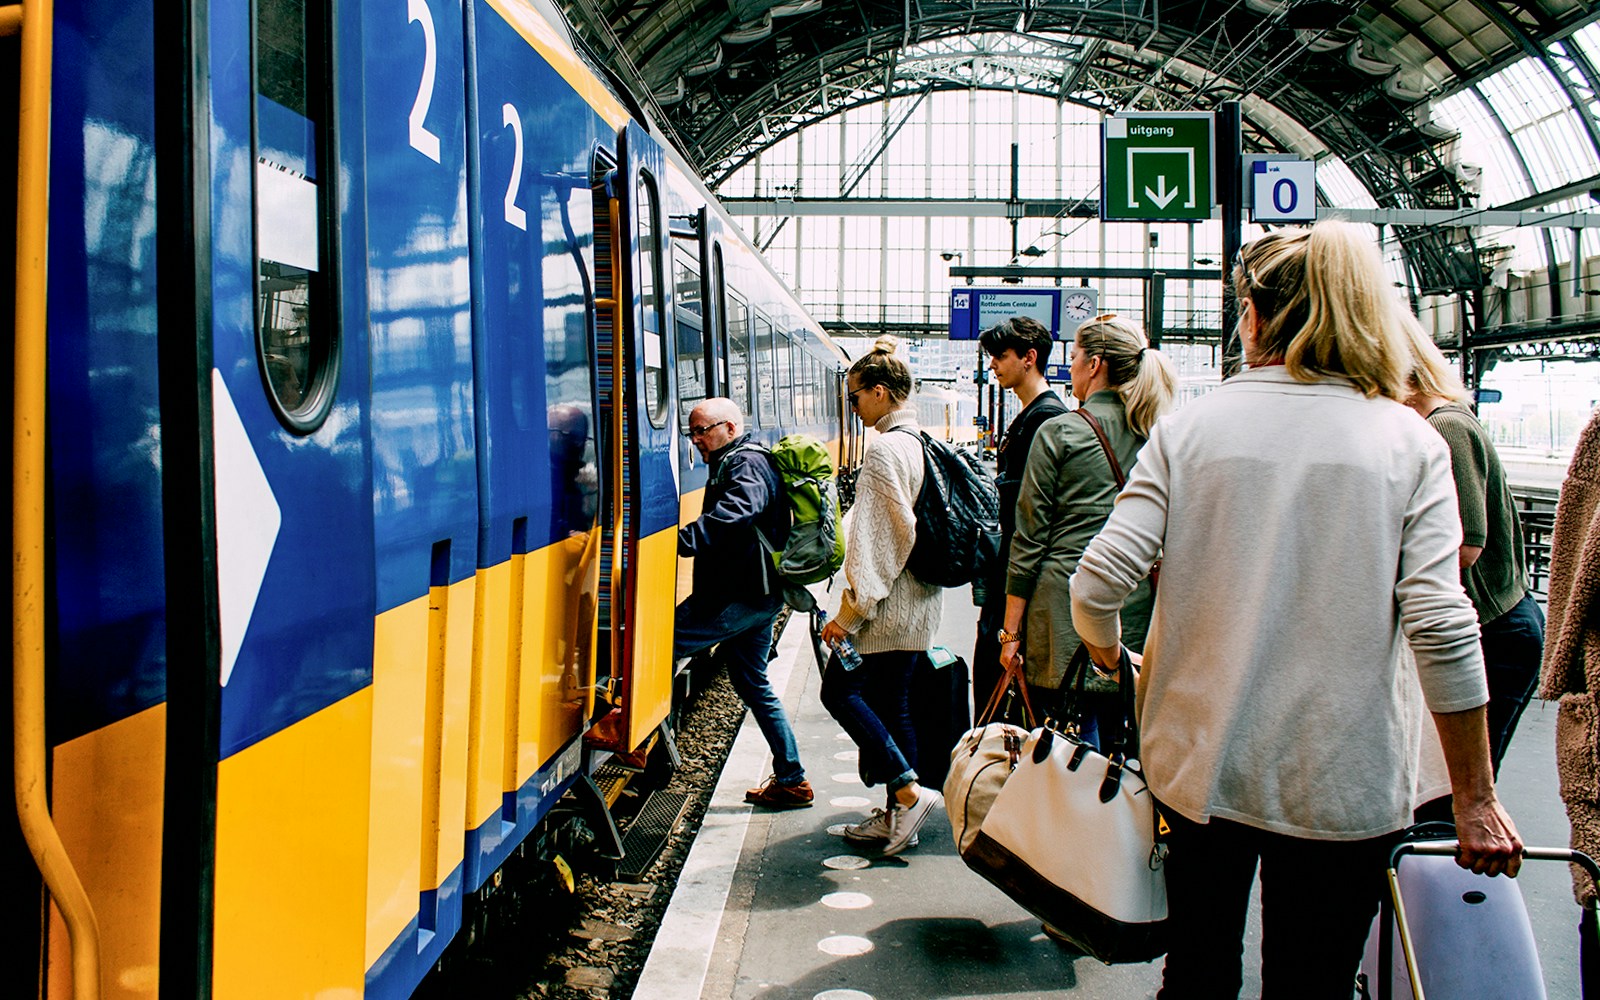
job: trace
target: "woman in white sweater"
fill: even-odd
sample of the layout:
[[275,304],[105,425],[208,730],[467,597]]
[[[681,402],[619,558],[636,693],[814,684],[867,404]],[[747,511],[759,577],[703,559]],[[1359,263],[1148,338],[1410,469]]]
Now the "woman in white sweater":
[[856,482],[856,498],[846,525],[845,587],[836,614],[825,625],[821,637],[831,645],[848,634],[862,657],[861,666],[849,671],[834,656],[823,678],[821,701],[858,745],[865,782],[887,785],[886,807],[845,830],[847,840],[881,845],[888,856],[915,845],[918,830],[941,796],[920,784],[912,763],[918,751],[909,711],[909,686],[916,658],[926,651],[940,623],[942,591],[915,578],[905,568],[916,539],[915,503],[924,478],[924,447],[913,409],[905,405],[913,387],[910,370],[894,353],[897,340],[885,336],[848,371],[848,400],[863,423],[879,431],[866,452]]
[[1487,874],[1517,873],[1522,843],[1494,793],[1485,726],[1486,686],[1474,612],[1456,573],[1461,535],[1447,449],[1426,423],[1402,404],[1411,355],[1374,244],[1350,225],[1324,222],[1308,230],[1275,232],[1244,247],[1232,273],[1248,370],[1157,424],[1105,528],[1088,547],[1070,583],[1074,624],[1098,668],[1115,672],[1120,632],[1118,609],[1160,553],[1163,570],[1137,688],[1143,767],[1172,832],[1166,870],[1172,932],[1161,997],[1235,997],[1241,985],[1241,936],[1257,864],[1263,881],[1263,995],[1347,998],[1384,882],[1386,854],[1410,818],[1417,741],[1416,683],[1401,664],[1407,640],[1450,767],[1462,865]]

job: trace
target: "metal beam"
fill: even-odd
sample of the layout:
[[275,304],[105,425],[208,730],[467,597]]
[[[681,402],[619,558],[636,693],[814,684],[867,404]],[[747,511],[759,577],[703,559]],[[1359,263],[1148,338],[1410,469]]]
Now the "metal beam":
[[[1006,218],[1008,201],[1002,199],[770,198],[726,198],[722,203],[732,216],[858,216],[980,218]],[[1600,228],[1600,213],[1524,211],[1505,209],[1375,209],[1320,206],[1317,218],[1337,218],[1356,223],[1423,228]],[[1023,218],[1098,218],[1098,197],[1023,201]]]
[[1159,268],[1065,267],[984,266],[951,266],[948,272],[951,277],[973,278],[986,277],[1018,277],[1077,279],[1148,279],[1158,269],[1167,280],[1222,280],[1222,270],[1217,268]]
[[[726,198],[721,202],[733,216],[867,216],[914,217],[991,217],[1006,218],[1008,201],[1004,199],[895,199],[873,198]],[[1023,217],[1044,219],[1068,217],[1093,218],[1098,217],[1098,197],[1066,200],[1032,200],[1023,202]]]

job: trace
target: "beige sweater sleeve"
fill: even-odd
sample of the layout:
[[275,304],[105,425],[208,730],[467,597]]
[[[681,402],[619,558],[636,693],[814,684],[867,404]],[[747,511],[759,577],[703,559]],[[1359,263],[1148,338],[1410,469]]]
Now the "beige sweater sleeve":
[[920,477],[913,476],[902,440],[914,446],[919,460],[923,451],[920,440],[906,434],[892,433],[881,436],[867,451],[857,483],[856,500],[851,512],[844,567],[846,584],[835,619],[847,632],[855,633],[864,622],[872,620],[906,564],[916,540],[915,495],[913,483],[920,488]]

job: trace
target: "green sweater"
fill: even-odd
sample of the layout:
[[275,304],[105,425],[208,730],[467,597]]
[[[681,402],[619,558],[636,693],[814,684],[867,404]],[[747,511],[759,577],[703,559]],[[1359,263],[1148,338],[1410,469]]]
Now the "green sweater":
[[1526,593],[1526,582],[1523,539],[1517,512],[1502,463],[1483,426],[1468,408],[1456,402],[1433,409],[1427,419],[1448,445],[1456,488],[1463,534],[1463,544],[1484,549],[1477,562],[1461,571],[1462,583],[1475,608],[1480,622],[1485,624],[1503,615],[1519,602]]
[[[1087,422],[1073,411],[1052,418],[1041,425],[1030,448],[1017,507],[1016,526],[1010,550],[1007,593],[1029,599],[1025,628],[1024,668],[1030,686],[1060,688],[1071,658],[1081,641],[1072,625],[1069,580],[1083,552],[1111,514],[1119,489],[1100,442]],[[1144,440],[1130,428],[1122,399],[1115,390],[1103,390],[1093,393],[1084,404],[1101,423],[1126,477],[1131,475]],[[1141,651],[1155,596],[1149,579],[1140,582],[1122,609],[1122,641],[1132,651]]]

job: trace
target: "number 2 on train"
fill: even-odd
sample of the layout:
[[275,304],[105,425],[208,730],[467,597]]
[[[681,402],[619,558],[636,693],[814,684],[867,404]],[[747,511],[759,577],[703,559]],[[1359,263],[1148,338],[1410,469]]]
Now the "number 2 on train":
[[426,129],[423,124],[431,102],[437,67],[437,41],[432,16],[425,0],[408,0],[409,21],[415,23],[420,22],[424,35],[425,49],[423,70],[417,95],[409,115],[409,141],[411,146],[436,163],[440,162],[440,138]]
[[510,224],[523,231],[527,231],[527,219],[525,210],[515,204],[515,199],[519,189],[523,163],[523,136],[519,113],[511,103],[504,103],[503,108],[503,124],[511,128],[514,136],[515,146],[513,163],[504,200],[505,219]]

